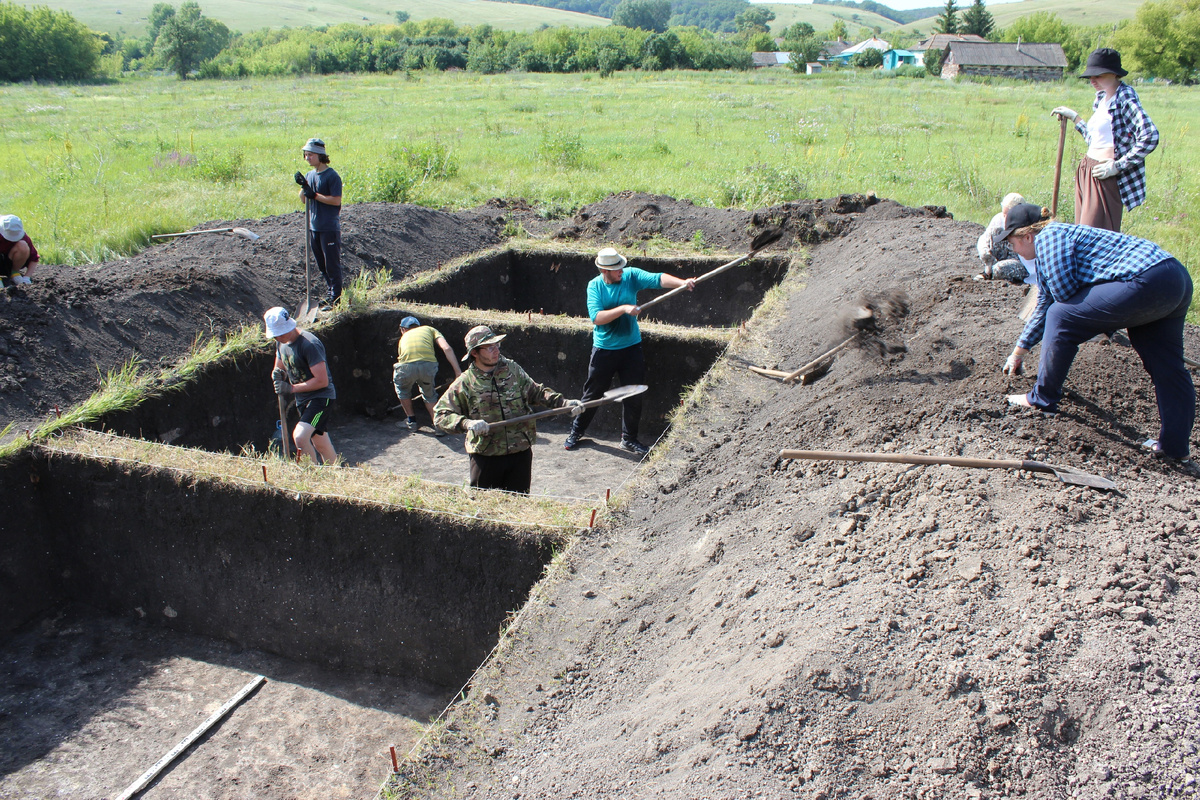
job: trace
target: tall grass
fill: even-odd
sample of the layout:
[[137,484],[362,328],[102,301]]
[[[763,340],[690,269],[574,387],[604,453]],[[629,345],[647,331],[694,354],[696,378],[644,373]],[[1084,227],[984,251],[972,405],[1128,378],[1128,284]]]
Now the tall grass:
[[[996,82],[990,85],[907,79],[884,80],[847,70],[815,77],[774,70],[749,73],[617,73],[604,80],[594,75],[412,73],[409,77],[370,75],[182,83],[172,78],[134,78],[103,86],[6,86],[7,114],[0,121],[0,178],[7,190],[4,212],[20,214],[46,260],[80,264],[135,251],[154,233],[179,230],[204,222],[259,217],[300,210],[290,175],[303,167],[299,148],[309,136],[322,136],[345,183],[346,203],[366,200],[381,163],[391,163],[411,142],[438,142],[455,165],[406,188],[408,200],[436,207],[470,207],[497,196],[524,197],[557,213],[625,189],[664,193],[705,205],[757,206],[789,199],[871,190],[909,205],[944,205],[958,218],[985,223],[1009,190],[1049,205],[1059,127],[1048,111],[1059,104],[1088,110],[1093,92],[1082,80],[1051,84]],[[1155,240],[1190,266],[1200,266],[1200,232],[1193,216],[1200,194],[1200,141],[1190,132],[1200,125],[1200,88],[1144,85],[1138,91],[1162,133],[1160,148],[1147,159],[1149,201],[1126,217],[1126,231]],[[1072,170],[1084,148],[1081,137],[1068,136],[1059,217],[1073,219]]]

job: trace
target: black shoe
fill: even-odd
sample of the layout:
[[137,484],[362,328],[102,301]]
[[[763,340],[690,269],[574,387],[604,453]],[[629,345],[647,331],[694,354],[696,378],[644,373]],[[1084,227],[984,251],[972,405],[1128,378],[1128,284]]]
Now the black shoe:
[[650,448],[648,448],[635,439],[625,439],[623,438],[620,443],[621,449],[636,454],[640,456],[644,456],[648,454]]
[[581,438],[578,434],[573,431],[564,439],[564,449],[568,451],[575,450],[579,445]]

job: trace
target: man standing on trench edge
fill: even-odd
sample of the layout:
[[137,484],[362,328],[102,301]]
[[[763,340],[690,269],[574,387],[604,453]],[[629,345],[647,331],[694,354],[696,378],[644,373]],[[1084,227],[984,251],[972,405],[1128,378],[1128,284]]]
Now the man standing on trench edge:
[[302,156],[312,168],[306,175],[296,172],[294,178],[301,188],[300,196],[306,200],[307,228],[311,251],[317,266],[327,284],[326,304],[331,305],[338,301],[342,293],[342,272],[340,264],[340,210],[342,203],[342,180],[330,164],[323,139],[313,138],[308,140],[302,150]]
[[[620,385],[645,384],[645,362],[638,319],[641,310],[637,303],[637,292],[646,289],[686,287],[688,291],[694,291],[696,279],[682,279],[666,273],[652,273],[636,268],[625,269],[628,260],[612,248],[603,248],[594,261],[601,273],[587,284],[587,311],[593,323],[593,345],[581,402],[600,399],[609,388],[615,375]],[[649,449],[638,440],[642,401],[640,395],[626,399],[622,404],[622,449],[644,457]],[[595,406],[577,416],[564,443],[565,450],[576,450],[595,414]]]
[[507,335],[496,335],[488,326],[480,325],[471,329],[465,337],[466,354],[461,360],[473,362],[451,385],[435,405],[435,425],[445,432],[467,431],[466,448],[470,461],[470,485],[477,488],[498,489],[527,494],[531,486],[532,446],[536,437],[536,423],[531,420],[492,429],[491,424],[531,413],[533,404],[554,408],[570,407],[576,416],[583,411],[581,400],[565,400],[562,395],[532,380],[517,363],[500,355],[500,343]]
[[326,429],[336,392],[327,364],[324,346],[314,334],[297,328],[296,322],[283,307],[274,307],[265,312],[264,319],[267,336],[275,339],[277,346],[272,376],[276,394],[284,398],[294,394],[300,418],[292,434],[298,451],[308,456],[314,463],[333,464],[338,457]]

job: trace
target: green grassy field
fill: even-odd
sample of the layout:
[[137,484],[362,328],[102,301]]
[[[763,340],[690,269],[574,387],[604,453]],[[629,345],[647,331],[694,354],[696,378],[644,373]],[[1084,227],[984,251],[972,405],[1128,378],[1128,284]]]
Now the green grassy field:
[[[394,11],[407,11],[415,21],[431,18],[448,18],[461,25],[489,24],[498,29],[511,30],[534,30],[543,24],[551,26],[590,26],[611,24],[608,19],[543,7],[483,0],[281,0],[199,0],[204,15],[224,22],[231,30],[244,32],[264,28],[315,26],[340,23],[373,24],[395,23]],[[114,32],[122,30],[129,36],[141,36],[144,32],[149,12],[158,0],[47,0],[42,4],[67,11],[94,30]],[[170,0],[177,7],[182,0]]]
[[777,35],[781,35],[784,29],[797,22],[808,22],[819,34],[830,30],[836,20],[841,19],[846,22],[850,39],[856,40],[861,27],[872,28],[877,25],[886,31],[896,27],[896,22],[873,13],[835,6],[819,5],[808,3],[779,3],[764,5],[776,14],[776,19],[770,23],[771,31]]
[[[378,75],[183,83],[173,78],[137,78],[100,86],[6,86],[10,114],[0,117],[0,180],[7,189],[4,213],[20,214],[47,260],[71,263],[98,261],[143,247],[149,234],[179,230],[213,219],[252,218],[298,210],[292,172],[303,167],[298,148],[311,134],[324,137],[346,186],[346,203],[362,200],[372,171],[390,149],[440,142],[460,165],[456,176],[420,185],[415,200],[434,207],[470,207],[493,197],[523,197],[558,215],[622,189],[664,193],[706,205],[756,207],[785,200],[870,191],[912,205],[945,205],[957,218],[986,223],[1009,190],[1049,206],[1059,127],[1048,110],[1063,103],[1085,111],[1093,95],[1084,82],[975,84],[905,79],[881,79],[849,70],[808,77],[779,69],[741,73],[617,73],[607,80],[591,75],[413,73],[411,77]],[[1200,88],[1144,86],[1140,97],[1162,132],[1161,146],[1148,159],[1149,202],[1127,215],[1126,231],[1154,239],[1194,269],[1200,265],[1195,209],[1200,205],[1200,141],[1189,132],[1200,121]],[[1084,149],[1081,137],[1071,132],[1065,159],[1060,217],[1073,219],[1073,166]]]

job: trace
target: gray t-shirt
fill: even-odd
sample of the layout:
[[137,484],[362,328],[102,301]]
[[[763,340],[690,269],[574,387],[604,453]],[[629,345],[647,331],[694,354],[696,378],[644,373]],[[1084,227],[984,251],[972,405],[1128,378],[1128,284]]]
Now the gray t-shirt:
[[[324,346],[317,337],[308,331],[300,330],[299,337],[289,343],[277,342],[277,355],[283,363],[288,374],[289,382],[293,384],[305,382],[313,377],[311,366],[326,362],[326,354]],[[326,368],[330,383],[324,388],[310,392],[296,392],[296,399],[298,403],[321,398],[336,399],[336,394],[331,371],[326,363]]]
[[[340,206],[333,206],[313,200],[309,202],[310,210],[310,230],[315,231],[340,231]],[[323,195],[341,197],[342,193],[342,180],[336,171],[330,166],[322,171],[310,170],[305,178],[315,192]]]

